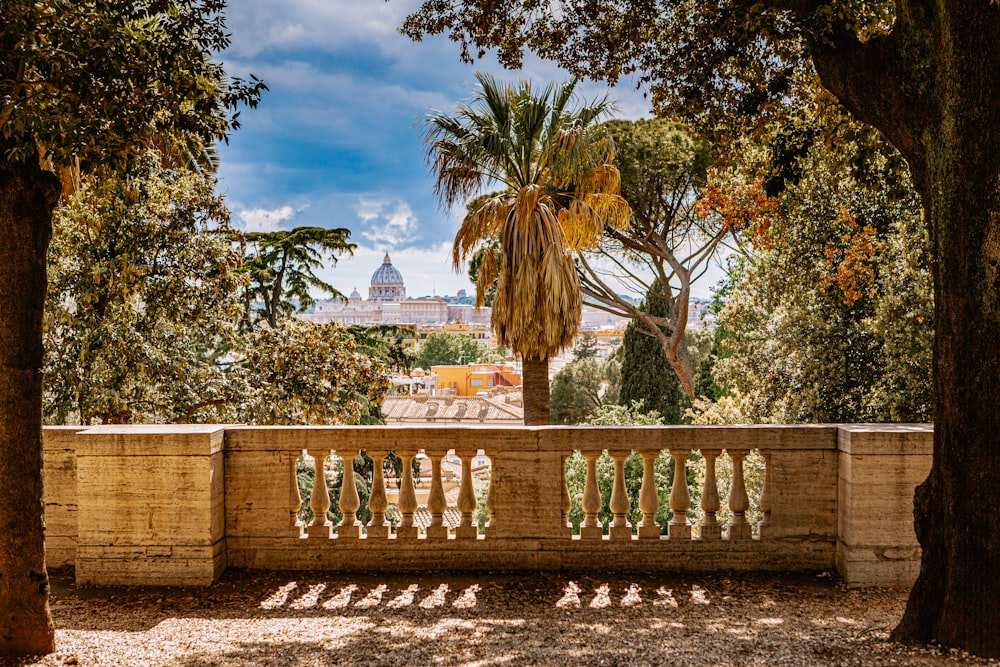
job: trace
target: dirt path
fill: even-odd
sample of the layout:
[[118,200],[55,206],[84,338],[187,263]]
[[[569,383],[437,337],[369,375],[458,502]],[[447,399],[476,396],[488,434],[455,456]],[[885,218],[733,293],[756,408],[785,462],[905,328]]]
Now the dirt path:
[[43,659],[19,664],[52,667],[67,665],[175,665],[193,667],[216,665],[424,665],[428,666],[565,665],[965,665],[994,664],[932,647],[912,648],[888,642],[888,632],[903,613],[906,591],[886,589],[848,592],[830,574],[786,575],[743,574],[644,576],[446,574],[413,576],[352,576],[323,573],[267,573],[230,570],[209,589],[76,589],[70,571],[53,572],[53,613],[57,627],[58,652]]

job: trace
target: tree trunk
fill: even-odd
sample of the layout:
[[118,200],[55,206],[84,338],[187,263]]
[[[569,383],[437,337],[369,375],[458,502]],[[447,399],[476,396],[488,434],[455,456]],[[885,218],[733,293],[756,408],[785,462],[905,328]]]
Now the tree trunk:
[[[990,658],[1000,655],[1000,542],[1000,107],[996,102],[1000,88],[964,97],[954,116],[958,129],[950,137],[943,127],[928,151],[926,175],[917,176],[935,255],[935,345],[934,354],[935,438],[932,471],[915,495],[915,527],[923,552],[920,575],[913,589],[903,619],[892,635],[895,639],[939,642]],[[967,56],[995,64],[1000,57],[996,51],[969,52]],[[972,98],[980,96],[994,101],[987,105]]]
[[[42,499],[42,321],[46,284],[46,252],[51,233],[52,212],[59,194],[58,178],[34,164],[12,164],[0,158],[0,657],[45,654],[54,651],[54,631],[48,604],[48,579],[45,567],[44,536],[44,507]],[[0,157],[5,153],[7,146],[0,140]]]
[[[1000,657],[1000,544],[1000,306],[1000,206],[996,165],[984,172],[982,161],[932,158],[930,168],[946,176],[946,185],[925,189],[924,200],[937,258],[935,276],[935,438],[932,471],[915,495],[915,527],[923,552],[920,575],[911,593],[906,612],[892,636],[900,640],[932,641],[963,648],[981,656]],[[994,119],[991,145],[996,151],[1000,119]]]
[[522,367],[522,381],[524,420],[524,425],[548,425],[550,421],[550,390],[548,374],[548,358],[530,358],[524,357]]
[[882,130],[909,162],[924,209],[934,256],[935,316],[934,378],[935,422],[933,463],[929,478],[917,488],[914,501],[915,530],[923,550],[921,569],[902,620],[891,636],[896,640],[940,643],[990,657],[1000,655],[1000,525],[1000,66],[1000,7],[985,0],[946,0],[897,3],[897,19],[891,35],[865,43],[845,43],[846,51],[815,60],[824,83],[859,117]]

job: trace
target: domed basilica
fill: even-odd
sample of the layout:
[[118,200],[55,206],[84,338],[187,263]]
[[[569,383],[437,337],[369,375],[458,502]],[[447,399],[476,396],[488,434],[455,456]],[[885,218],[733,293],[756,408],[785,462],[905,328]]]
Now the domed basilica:
[[406,291],[402,275],[392,264],[387,252],[380,267],[374,272],[369,289],[369,300],[382,302],[389,301],[403,301],[406,297]]

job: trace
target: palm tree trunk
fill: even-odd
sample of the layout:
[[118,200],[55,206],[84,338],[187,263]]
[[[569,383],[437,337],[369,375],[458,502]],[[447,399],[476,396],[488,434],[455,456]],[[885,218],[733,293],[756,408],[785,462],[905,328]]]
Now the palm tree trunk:
[[550,423],[550,392],[548,372],[548,358],[530,358],[523,358],[522,379],[524,415],[524,425],[546,425]]

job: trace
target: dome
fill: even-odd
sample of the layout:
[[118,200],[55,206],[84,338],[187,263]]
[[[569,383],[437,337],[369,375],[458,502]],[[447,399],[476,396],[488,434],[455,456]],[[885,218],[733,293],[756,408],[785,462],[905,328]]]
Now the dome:
[[349,300],[352,302],[356,301],[360,301],[362,298],[361,294],[358,291],[355,287],[349,296]]
[[369,301],[400,301],[405,299],[405,288],[402,275],[391,263],[388,253],[386,253],[382,264],[373,274],[369,290]]
[[371,285],[399,285],[403,284],[403,278],[399,271],[392,265],[388,254],[386,254],[382,264],[374,273],[371,280]]

